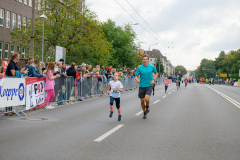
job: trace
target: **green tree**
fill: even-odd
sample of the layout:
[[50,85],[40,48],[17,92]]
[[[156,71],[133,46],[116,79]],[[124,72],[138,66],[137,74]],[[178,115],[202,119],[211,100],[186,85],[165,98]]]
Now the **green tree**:
[[[87,8],[82,12],[79,11],[79,6],[81,2],[78,0],[64,0],[64,3],[60,3],[59,0],[49,0],[45,2],[45,6],[42,6],[43,12],[44,10],[47,17],[44,24],[45,32],[44,43],[45,47],[44,54],[44,58],[48,57],[52,57],[52,53],[56,46],[61,46],[66,48],[67,63],[71,63],[73,61],[78,64],[82,63],[82,62],[94,64],[102,64],[107,65],[110,57],[110,53],[114,53],[112,46],[106,39],[103,32],[101,24],[97,21],[97,16]],[[36,18],[35,21],[35,55],[41,56],[42,50],[41,46],[42,42],[42,18]],[[15,29],[15,35],[13,38],[19,37],[23,37],[23,33],[17,33]],[[40,11],[36,14],[40,15]],[[30,33],[26,36],[30,37]]]
[[[156,59],[156,68],[158,73],[163,74],[164,72],[164,68],[163,63],[160,56],[157,58]],[[159,69],[160,67],[160,71]]]
[[134,43],[135,37],[136,39],[136,34],[133,30],[131,26],[132,25],[125,25],[124,27],[118,26],[117,26],[115,22],[109,19],[107,21],[102,24],[103,30],[104,31],[107,41],[112,44],[114,50],[111,50],[111,55],[113,56],[109,59],[109,63],[113,65],[115,67],[119,65],[120,64],[121,66],[134,67],[138,64],[138,57],[137,50],[139,46],[139,45]]
[[179,73],[180,70],[182,76],[186,74],[187,72],[186,68],[183,66],[179,65],[175,67],[175,75],[176,77]]

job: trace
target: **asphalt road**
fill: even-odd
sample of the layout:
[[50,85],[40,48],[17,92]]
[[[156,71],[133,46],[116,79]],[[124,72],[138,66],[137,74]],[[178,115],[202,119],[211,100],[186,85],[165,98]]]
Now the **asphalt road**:
[[148,159],[153,160],[240,160],[240,104],[240,88],[228,86],[191,84],[185,89],[182,84],[180,89],[176,91],[176,85],[170,85],[167,93],[164,93],[164,86],[157,86],[155,93],[151,98],[150,112],[146,120],[142,119],[140,101],[137,97],[138,90],[124,92],[121,97],[122,119],[121,123],[117,121],[117,111],[115,107],[113,118],[109,119],[109,97],[104,97],[96,99],[65,106],[58,107],[52,110],[38,109],[40,110],[30,112],[28,117],[20,116],[4,117],[0,117],[0,160],[120,160],[124,159],[129,160],[133,159],[144,160]]

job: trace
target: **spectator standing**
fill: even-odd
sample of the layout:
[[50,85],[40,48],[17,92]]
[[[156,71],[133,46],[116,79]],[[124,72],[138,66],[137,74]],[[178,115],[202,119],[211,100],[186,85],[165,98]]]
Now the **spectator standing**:
[[40,73],[40,68],[39,70],[40,64],[40,60],[36,59],[33,64],[32,63],[29,71],[29,77],[43,77],[43,74]]
[[76,72],[75,67],[75,63],[71,63],[71,66],[72,67],[68,68],[66,72],[67,72],[67,76],[73,76],[74,80],[76,77]]
[[18,65],[19,55],[17,52],[14,52],[11,57],[13,59],[11,59],[9,64],[8,64],[6,72],[6,76],[10,77],[15,76],[16,76],[16,72],[17,70],[19,74],[24,73],[28,73],[28,71],[24,71],[25,69],[25,67],[20,70]]
[[[46,74],[46,72],[48,65],[49,62],[46,62],[45,65],[45,70],[43,70],[43,75],[47,75]],[[46,76],[44,76],[44,77],[45,77]]]
[[61,74],[62,64],[63,62],[62,61],[58,61],[55,66],[55,74],[54,72],[55,76],[57,74]]
[[33,65],[34,61],[34,59],[35,58],[31,57],[28,59],[28,63],[25,65],[25,69],[29,71],[31,66],[32,63]]
[[56,107],[52,107],[51,104],[52,101],[55,96],[54,91],[54,79],[58,78],[59,76],[60,78],[60,74],[58,74],[54,76],[53,77],[54,69],[54,64],[55,66],[54,62],[50,62],[48,65],[46,78],[45,89],[47,91],[46,106],[47,109],[52,109]]

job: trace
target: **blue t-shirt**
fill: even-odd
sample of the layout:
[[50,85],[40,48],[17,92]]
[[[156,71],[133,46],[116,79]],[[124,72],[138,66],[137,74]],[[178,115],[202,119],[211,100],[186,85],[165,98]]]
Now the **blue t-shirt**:
[[153,74],[151,73],[157,73],[157,71],[155,67],[153,65],[149,64],[148,65],[146,68],[144,65],[139,66],[136,72],[136,75],[140,75],[140,87],[147,87],[154,86],[150,84],[153,79]]

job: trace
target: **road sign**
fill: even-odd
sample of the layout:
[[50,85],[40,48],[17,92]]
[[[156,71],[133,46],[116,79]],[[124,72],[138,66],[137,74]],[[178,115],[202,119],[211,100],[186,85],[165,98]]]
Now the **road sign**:
[[60,59],[64,59],[65,62],[66,58],[66,48],[58,46],[56,46],[55,58],[55,62],[58,62]]
[[231,74],[229,74],[229,77],[231,77]]
[[227,74],[220,74],[220,77],[227,77]]

